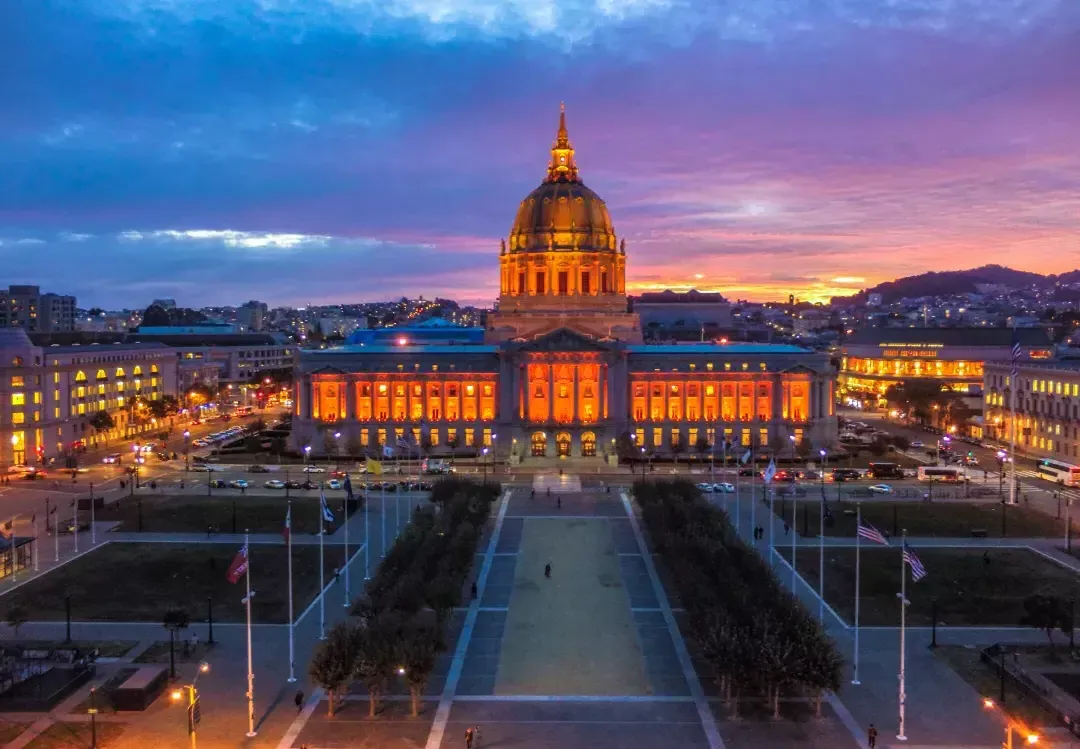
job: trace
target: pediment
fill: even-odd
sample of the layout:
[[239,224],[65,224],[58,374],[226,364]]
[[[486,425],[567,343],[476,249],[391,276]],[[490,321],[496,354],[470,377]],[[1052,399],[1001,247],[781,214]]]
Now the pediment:
[[560,327],[550,332],[539,335],[520,345],[522,351],[530,351],[552,352],[560,351],[605,352],[610,351],[612,347],[594,338],[565,327]]
[[344,375],[348,373],[345,370],[330,366],[324,366],[311,371],[307,374],[314,375]]
[[814,375],[818,374],[818,371],[803,364],[796,364],[796,365],[780,370],[782,374],[805,374]]

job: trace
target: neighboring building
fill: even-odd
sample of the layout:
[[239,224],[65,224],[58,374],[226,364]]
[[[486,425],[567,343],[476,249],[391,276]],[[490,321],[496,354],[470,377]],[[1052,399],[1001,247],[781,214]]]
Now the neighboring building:
[[241,332],[259,332],[265,329],[269,319],[268,305],[262,302],[254,300],[247,302],[236,310],[236,322],[240,326]]
[[75,331],[90,333],[123,333],[136,326],[137,322],[129,312],[118,313],[103,313],[96,315],[87,315],[78,317],[75,322]]
[[317,323],[319,331],[324,337],[335,336],[348,337],[358,330],[363,329],[367,327],[367,318],[353,317],[338,315],[318,318]]
[[662,337],[665,333],[675,334],[687,332],[693,335],[705,335],[710,331],[730,329],[732,322],[731,305],[718,293],[706,293],[693,290],[683,293],[666,290],[662,292],[646,292],[632,301],[632,310],[639,316],[642,329],[647,333],[654,331]]
[[[66,455],[79,447],[126,435],[160,430],[162,425],[134,418],[133,407],[137,400],[155,401],[165,395],[176,393],[176,353],[164,345],[152,343],[110,343],[79,345],[35,345],[22,329],[0,329],[0,466],[38,463],[42,460]],[[99,433],[91,424],[98,411],[107,411],[115,421],[113,429]]]
[[75,297],[50,293],[42,294],[38,285],[12,285],[7,289],[0,289],[0,327],[19,327],[29,332],[67,332],[75,329]]
[[835,373],[826,356],[799,347],[747,344],[642,345],[639,315],[628,311],[625,290],[625,243],[617,239],[605,203],[580,181],[563,115],[544,182],[521,203],[508,240],[501,243],[499,309],[489,315],[486,330],[433,325],[362,331],[343,347],[301,352],[297,373],[292,446],[324,453],[334,445],[333,432],[362,449],[396,445],[399,439],[430,444],[432,452],[449,453],[448,442],[467,449],[486,445],[497,455],[514,461],[545,457],[589,457],[613,454],[618,437],[628,436],[652,454],[695,450],[698,441],[787,446],[790,437],[806,446],[831,447],[837,434],[834,400]]
[[[174,350],[181,365],[190,364],[209,364],[217,368],[218,374],[216,380],[218,384],[243,384],[255,380],[268,373],[278,373],[291,370],[295,363],[295,346],[280,343],[271,335],[264,333],[163,333],[148,332],[145,328],[127,336],[127,340],[162,343]],[[209,379],[206,372],[197,368],[191,372],[199,372],[204,384]]]
[[[1080,360],[1065,360],[1051,363],[1023,363],[1017,368],[1016,433],[1017,452],[1038,458],[1045,458],[1077,464],[1080,457]],[[1007,445],[1013,435],[1012,402],[1012,365],[1009,361],[986,365],[984,377],[985,396],[983,410],[987,437]]]
[[842,345],[839,382],[841,395],[869,401],[871,405],[882,399],[890,386],[916,379],[931,379],[958,393],[978,394],[983,388],[984,364],[1010,360],[1014,335],[1020,344],[1024,361],[1054,359],[1054,349],[1052,341],[1046,331],[1038,328],[1011,329],[999,328],[864,328],[854,332]]

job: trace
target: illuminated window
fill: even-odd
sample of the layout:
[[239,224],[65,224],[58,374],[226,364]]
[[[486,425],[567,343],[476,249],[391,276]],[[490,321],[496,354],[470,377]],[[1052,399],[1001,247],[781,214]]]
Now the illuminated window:
[[725,361],[724,366],[725,371],[730,371],[731,369],[731,364],[730,362],[726,362]]
[[115,376],[118,377],[124,377],[125,375],[125,371],[122,367],[117,367],[115,371]]
[[769,442],[769,430],[766,428],[761,428],[759,431],[759,445],[767,446]]
[[25,380],[23,376],[11,376],[11,387],[23,387],[25,384]]
[[688,444],[691,449],[696,449],[699,437],[699,430],[696,428],[690,428],[688,431]]
[[55,383],[59,383],[60,381],[60,376],[59,372],[54,372],[53,377],[53,382]]
[[475,430],[472,428],[465,428],[465,444],[467,447],[471,447],[475,446]]
[[[457,428],[451,428],[447,430],[447,444],[450,445],[454,443],[457,439]],[[454,445],[455,448],[459,445]]]
[[158,373],[159,371],[158,367],[156,364],[152,364],[150,369],[151,373]]
[[492,447],[492,430],[489,428],[484,428],[482,434],[483,446],[488,447]]
[[38,392],[34,392],[33,396],[33,400],[34,404],[42,404],[42,394],[39,390]]
[[23,412],[19,411],[13,411],[11,415],[11,419],[13,424],[21,424],[25,423],[25,416]]
[[83,415],[86,413],[86,409],[85,404],[81,403],[80,402],[77,406],[77,414],[79,415]]
[[707,371],[713,371],[714,366],[712,362],[707,362],[706,367]]
[[88,379],[84,371],[80,371],[76,373],[75,380],[77,382],[84,382]]
[[99,380],[107,379],[107,375],[105,371],[106,370],[100,369],[97,371],[96,378]]
[[26,401],[24,393],[11,393],[11,404],[14,406],[20,406],[25,405]]
[[377,430],[377,437],[378,445],[382,446],[386,446],[387,431],[384,427]]
[[439,430],[435,428],[431,429],[429,434],[430,444],[434,447],[439,445]]
[[645,445],[645,431],[642,427],[635,430],[635,445],[640,447]]
[[652,438],[652,445],[657,448],[662,447],[663,443],[663,432],[662,428],[654,428]]
[[60,410],[57,406],[57,408],[54,408],[54,419],[59,419],[60,417]]

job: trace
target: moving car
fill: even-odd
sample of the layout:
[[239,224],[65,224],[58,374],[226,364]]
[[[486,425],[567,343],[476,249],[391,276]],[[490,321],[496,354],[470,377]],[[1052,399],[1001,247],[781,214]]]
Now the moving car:
[[244,479],[237,479],[229,482],[229,485],[231,488],[244,489],[248,488],[250,485],[248,481]]
[[712,493],[714,490],[712,484],[708,483],[700,483],[696,486],[701,492],[706,493]]
[[263,485],[264,487],[270,489],[284,489],[286,486],[285,482],[277,479],[273,479],[266,481]]
[[712,491],[719,493],[734,493],[735,488],[731,483],[721,482],[712,484]]
[[119,463],[122,457],[120,453],[116,453],[107,455],[103,459],[103,463],[110,464],[115,464]]
[[285,482],[285,486],[290,489],[299,489],[303,488],[306,482],[302,482],[297,480],[289,480]]
[[311,465],[304,467],[303,472],[306,473],[325,473],[326,469],[322,467]]
[[255,464],[248,467],[248,472],[253,473],[266,473],[270,472],[268,468],[259,464]]
[[916,449],[925,447],[925,443],[921,440],[914,440],[910,442],[910,447]]
[[331,479],[326,482],[326,487],[333,490],[339,490],[343,488],[343,482],[337,479]]
[[893,490],[891,486],[887,484],[875,484],[868,487],[868,489],[871,493],[880,494],[891,494]]

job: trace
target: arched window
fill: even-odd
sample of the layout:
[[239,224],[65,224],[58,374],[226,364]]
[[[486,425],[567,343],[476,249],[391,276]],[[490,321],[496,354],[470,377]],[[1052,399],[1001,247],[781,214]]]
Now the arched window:
[[152,364],[151,367],[151,373],[158,373],[159,371],[158,367],[156,364]]
[[75,380],[77,382],[85,382],[87,379],[85,372],[80,370],[76,373]]
[[122,377],[126,376],[125,370],[121,367],[117,367],[115,371],[115,376],[118,377]]
[[102,380],[107,379],[107,375],[105,371],[106,370],[100,369],[97,372],[96,377],[98,380]]
[[142,374],[142,370],[141,366],[137,365],[133,368],[133,375],[136,376],[141,376]]

